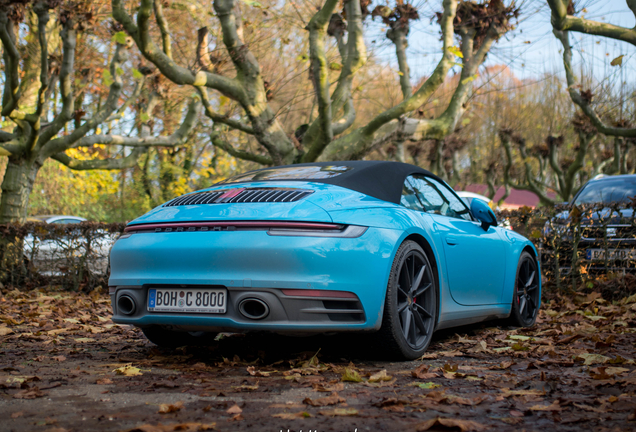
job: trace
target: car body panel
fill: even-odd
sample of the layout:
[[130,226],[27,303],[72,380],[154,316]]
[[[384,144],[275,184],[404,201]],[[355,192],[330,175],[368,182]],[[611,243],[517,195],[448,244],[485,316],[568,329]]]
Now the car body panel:
[[449,276],[449,284],[452,297],[457,303],[468,306],[495,304],[499,302],[504,284],[505,273],[500,270],[505,267],[506,257],[504,242],[498,229],[490,227],[486,231],[477,222],[431,214],[426,214],[433,226],[440,234],[446,262],[446,270]]

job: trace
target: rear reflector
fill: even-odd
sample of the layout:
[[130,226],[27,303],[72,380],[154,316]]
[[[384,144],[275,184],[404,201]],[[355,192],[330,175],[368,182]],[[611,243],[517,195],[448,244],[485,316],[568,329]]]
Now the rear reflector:
[[282,292],[285,295],[290,296],[301,297],[324,298],[346,298],[357,299],[358,297],[354,294],[350,292],[337,291],[321,290],[315,290],[293,289],[283,289]]

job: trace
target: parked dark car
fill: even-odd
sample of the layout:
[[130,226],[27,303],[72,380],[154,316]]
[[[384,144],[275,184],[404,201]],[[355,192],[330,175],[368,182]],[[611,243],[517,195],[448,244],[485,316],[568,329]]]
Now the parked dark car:
[[544,269],[554,268],[556,258],[555,249],[558,253],[560,272],[567,273],[571,270],[574,247],[578,252],[579,262],[588,272],[627,271],[636,271],[636,216],[635,212],[636,196],[636,175],[622,175],[610,176],[600,175],[586,183],[567,206],[567,210],[561,212],[546,222],[543,232],[545,240],[540,247],[542,265]]

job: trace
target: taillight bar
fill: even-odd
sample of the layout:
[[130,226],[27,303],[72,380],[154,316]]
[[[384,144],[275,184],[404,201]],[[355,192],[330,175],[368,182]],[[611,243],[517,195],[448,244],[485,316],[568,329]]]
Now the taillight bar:
[[326,223],[304,222],[268,221],[224,221],[220,222],[186,222],[143,224],[130,225],[125,228],[125,232],[144,230],[149,230],[170,228],[174,229],[183,228],[201,228],[205,227],[214,229],[215,228],[235,227],[240,228],[259,228],[266,229],[271,228],[294,229],[317,230],[339,230],[343,229],[344,225]]

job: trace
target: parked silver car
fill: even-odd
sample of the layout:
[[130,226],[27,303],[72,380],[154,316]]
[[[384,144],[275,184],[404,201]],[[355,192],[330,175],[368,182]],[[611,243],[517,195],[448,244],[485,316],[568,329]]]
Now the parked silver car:
[[[90,242],[79,233],[75,236],[71,235],[55,236],[51,238],[29,234],[24,239],[24,256],[27,263],[31,266],[32,270],[44,276],[59,276],[65,274],[69,267],[81,264],[80,260],[85,260],[87,268],[94,274],[106,274],[108,266],[108,256],[111,247],[119,235],[98,230],[97,235]],[[27,222],[36,222],[48,224],[78,224],[87,220],[83,217],[63,215],[40,215],[27,218]],[[86,251],[89,244],[90,249]]]

